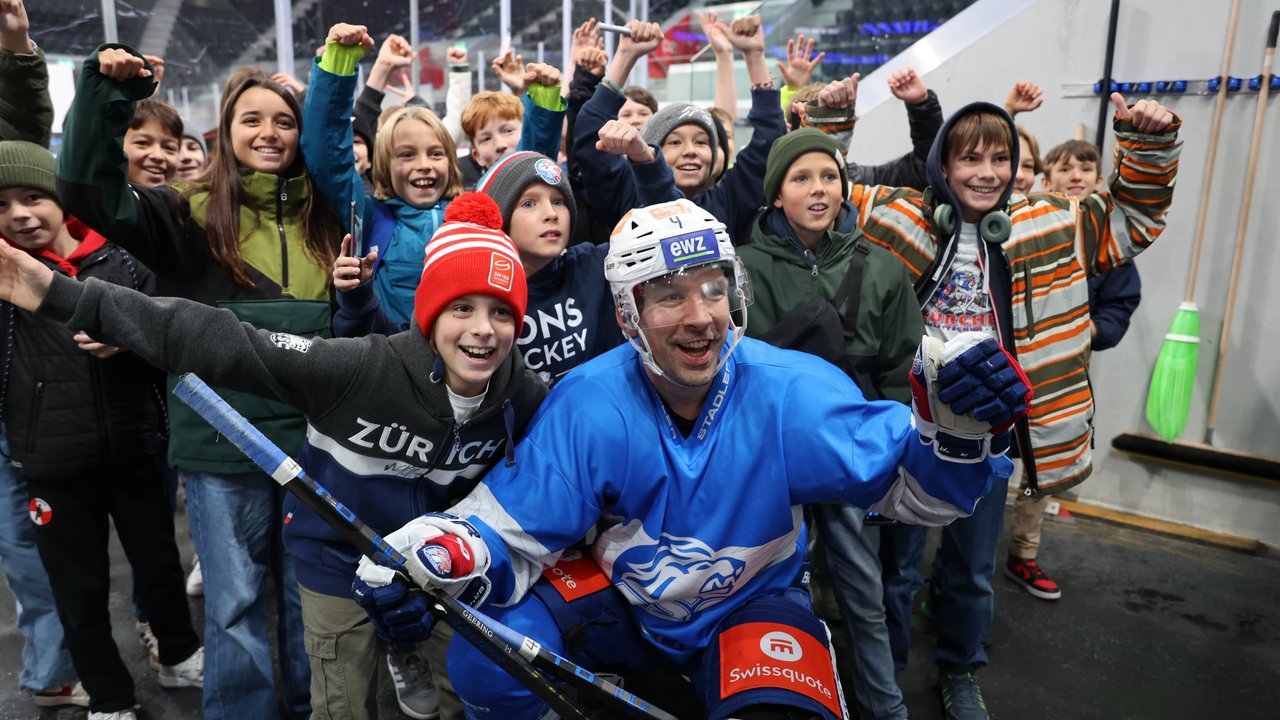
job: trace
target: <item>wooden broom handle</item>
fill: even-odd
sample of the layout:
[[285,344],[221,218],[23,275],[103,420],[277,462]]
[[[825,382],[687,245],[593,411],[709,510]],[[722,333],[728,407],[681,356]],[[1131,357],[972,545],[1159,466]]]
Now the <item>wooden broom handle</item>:
[[1265,129],[1263,124],[1269,93],[1271,73],[1280,24],[1280,11],[1274,11],[1269,28],[1257,108],[1255,112],[1254,125],[1246,174],[1246,179],[1239,221],[1227,302],[1219,344],[1218,358],[1206,422],[1205,442],[1210,443],[1215,425],[1235,304],[1246,236],[1262,135]]
[[1220,76],[1220,86],[1217,94],[1212,122],[1207,161],[1194,239],[1185,299],[1186,303],[1194,303],[1196,280],[1207,222],[1210,197],[1218,143],[1228,86],[1227,80],[1229,76],[1241,0],[1233,0]]

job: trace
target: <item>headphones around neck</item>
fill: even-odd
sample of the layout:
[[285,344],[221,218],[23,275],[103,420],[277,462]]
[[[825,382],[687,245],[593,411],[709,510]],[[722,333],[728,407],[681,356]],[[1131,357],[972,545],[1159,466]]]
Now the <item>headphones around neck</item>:
[[[1000,244],[1009,238],[1011,234],[1011,222],[1007,213],[1003,210],[992,210],[984,215],[978,225],[978,233],[984,240]],[[950,237],[956,230],[955,210],[953,206],[943,202],[935,208],[933,214],[933,223],[944,237]]]

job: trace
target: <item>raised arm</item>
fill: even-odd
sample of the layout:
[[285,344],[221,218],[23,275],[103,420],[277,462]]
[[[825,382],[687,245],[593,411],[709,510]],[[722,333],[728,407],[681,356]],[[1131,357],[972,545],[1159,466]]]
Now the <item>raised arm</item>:
[[103,45],[85,61],[76,86],[76,92],[64,126],[62,148],[57,160],[59,198],[64,209],[103,235],[124,246],[149,266],[158,270],[159,244],[171,242],[171,238],[157,238],[153,232],[139,232],[146,221],[142,204],[128,182],[128,161],[124,153],[123,140],[133,115],[135,103],[152,95],[155,85],[149,63],[139,53],[124,45]]
[[362,182],[354,165],[351,99],[356,85],[356,66],[367,50],[373,48],[373,41],[364,26],[339,23],[330,28],[323,55],[314,61],[311,77],[311,86],[304,103],[302,125],[305,129],[300,140],[300,147],[308,169],[318,190],[331,211],[342,220],[344,231],[348,232],[350,202],[356,202],[358,215],[363,217],[365,201]]
[[[1182,144],[1179,134],[1181,120],[1170,110],[1154,100],[1144,99],[1129,107],[1120,93],[1113,93],[1111,98],[1116,110],[1113,126],[1116,134],[1115,169],[1110,180],[1111,193],[1095,193],[1079,203],[1078,225],[1083,241],[1081,263],[1091,275],[1109,270],[1117,264],[1142,252],[1163,233],[1166,226],[1166,214],[1171,203]],[[1112,204],[1123,213],[1126,231],[1119,235],[1112,233],[1110,219]]]
[[715,57],[716,67],[716,84],[714,105],[727,112],[736,123],[737,117],[737,101],[734,62],[734,45],[728,40],[729,29],[712,11],[700,13],[699,18]]
[[525,69],[522,82],[527,90],[522,99],[524,110],[521,139],[517,149],[534,151],[555,159],[559,154],[563,125],[563,119],[567,104],[561,94],[559,70],[548,64],[530,63]]
[[473,93],[468,53],[465,48],[451,47],[446,51],[448,85],[446,97],[446,113],[442,121],[457,146],[466,141],[466,135],[461,124],[461,116]]
[[29,21],[22,0],[0,0],[0,140],[24,140],[49,148],[54,111],[48,88],[48,72],[43,50],[37,48],[29,36]]

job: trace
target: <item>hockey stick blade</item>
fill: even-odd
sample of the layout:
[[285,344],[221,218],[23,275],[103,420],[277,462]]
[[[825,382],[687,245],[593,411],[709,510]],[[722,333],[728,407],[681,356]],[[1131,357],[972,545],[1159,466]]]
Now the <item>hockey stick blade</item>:
[[[541,669],[638,720],[678,720],[671,715],[589,671],[565,659],[538,643],[444,593],[422,588],[423,592],[446,622],[499,666],[537,695],[564,718],[587,720],[586,712],[541,673]],[[173,393],[275,480],[338,532],[357,550],[378,564],[397,570],[411,587],[416,585],[405,570],[406,559],[322,486],[307,475],[301,466],[263,434],[196,375],[187,372],[179,378]]]

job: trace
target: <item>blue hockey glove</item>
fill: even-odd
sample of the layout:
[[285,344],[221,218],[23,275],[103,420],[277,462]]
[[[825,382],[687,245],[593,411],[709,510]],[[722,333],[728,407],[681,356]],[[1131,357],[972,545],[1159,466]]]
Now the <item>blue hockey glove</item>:
[[435,621],[434,615],[430,612],[425,595],[420,592],[410,592],[405,581],[397,579],[382,587],[374,587],[357,577],[353,583],[352,590],[355,600],[368,614],[379,636],[391,643],[401,645],[412,645],[425,641],[431,634]]
[[1010,445],[1010,426],[1025,414],[1031,397],[1030,384],[1020,366],[990,337],[982,333],[961,333],[947,342],[924,337],[911,370],[912,402],[916,426],[923,442],[932,445],[939,458],[955,462],[974,463],[983,461],[990,455],[1002,455]]

